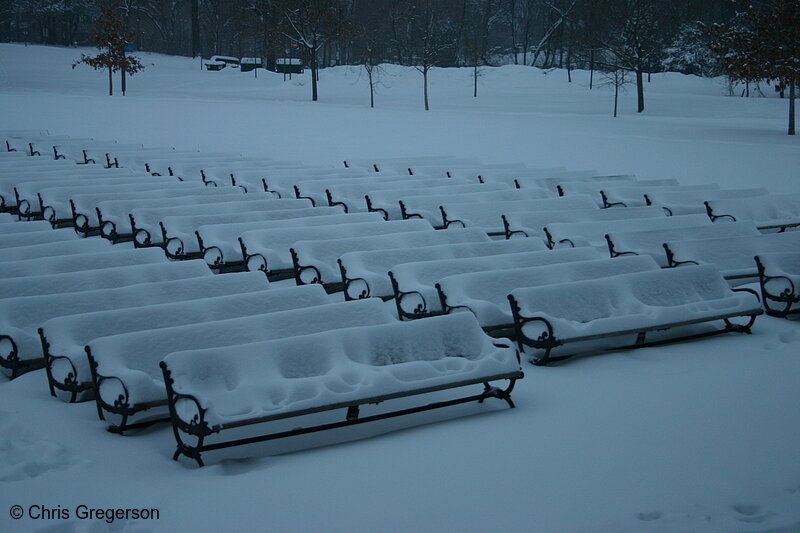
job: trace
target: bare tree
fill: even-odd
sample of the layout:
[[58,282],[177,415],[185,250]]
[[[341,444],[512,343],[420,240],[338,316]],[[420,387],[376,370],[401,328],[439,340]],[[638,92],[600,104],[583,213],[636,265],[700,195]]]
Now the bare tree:
[[415,15],[413,19],[414,29],[415,54],[413,60],[413,67],[423,75],[424,110],[429,111],[428,84],[429,71],[439,63],[445,51],[452,48],[452,42],[450,38],[448,21],[443,15],[442,5],[436,0],[418,0],[415,5]]

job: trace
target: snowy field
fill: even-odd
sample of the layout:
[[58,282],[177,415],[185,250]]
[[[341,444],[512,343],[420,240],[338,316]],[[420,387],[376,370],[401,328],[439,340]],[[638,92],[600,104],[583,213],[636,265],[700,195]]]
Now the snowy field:
[[[68,404],[50,398],[42,370],[0,384],[0,531],[84,532],[217,531],[351,531],[734,532],[800,532],[800,323],[761,316],[750,336],[726,335],[695,342],[585,357],[547,368],[522,364],[526,376],[513,391],[517,409],[492,401],[245,448],[207,455],[209,466],[199,469],[190,461],[173,462],[174,437],[164,424],[123,437],[105,432],[92,403]],[[636,174],[641,179],[677,178],[683,185],[716,183],[725,188],[766,187],[773,193],[800,193],[800,140],[785,135],[787,101],[776,98],[726,98],[723,82],[673,74],[656,74],[645,88],[646,112],[637,116],[633,87],[622,97],[620,118],[612,119],[613,95],[608,87],[588,91],[588,73],[575,71],[570,85],[564,72],[512,66],[484,70],[474,99],[470,69],[438,69],[431,72],[431,112],[422,111],[421,75],[412,69],[387,66],[371,110],[366,77],[355,68],[339,67],[321,72],[319,102],[311,102],[308,74],[287,81],[273,73],[204,72],[198,60],[143,54],[146,70],[128,81],[128,96],[108,98],[106,73],[70,67],[83,50],[0,44],[0,129],[48,129],[51,133],[285,159],[310,164],[338,164],[342,159],[436,155],[480,158],[484,163],[510,163]],[[159,521],[11,520],[8,510],[15,505],[74,510],[80,503],[94,508],[159,508]]]

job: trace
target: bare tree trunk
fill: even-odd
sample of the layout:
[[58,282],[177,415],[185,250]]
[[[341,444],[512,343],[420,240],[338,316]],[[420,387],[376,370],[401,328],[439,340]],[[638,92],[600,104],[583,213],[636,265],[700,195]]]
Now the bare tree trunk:
[[[122,95],[125,96],[126,92],[126,75],[125,68],[121,68],[120,70],[121,74],[121,87]],[[122,57],[124,58],[125,56],[125,52],[123,48],[122,53]]]
[[199,0],[191,0],[191,32],[192,34],[191,39],[192,57],[196,57],[197,54],[200,53],[200,39],[199,16]]
[[367,70],[369,80],[370,90],[370,107],[374,109],[374,92],[373,73],[372,68],[368,69]]
[[613,117],[615,118],[617,117],[618,107],[618,99],[619,89],[620,83],[618,77],[617,79],[618,73],[615,73],[615,84],[614,107],[614,112]]
[[424,92],[424,107],[427,112],[429,110],[428,89],[428,67],[423,67]]
[[311,53],[311,66],[312,88],[312,101],[318,101],[318,89],[317,84],[318,80],[317,75],[317,71],[318,67],[317,62],[317,50],[316,46],[313,46],[310,51]]
[[512,45],[514,56],[514,65],[518,64],[517,40],[516,39],[516,4],[515,0],[510,0],[510,21],[511,37]]
[[796,89],[796,85],[794,81],[790,83],[789,98],[789,120],[788,135],[795,135],[795,109]]
[[477,90],[478,86],[477,82],[478,78],[478,66],[477,61],[474,65],[473,70],[474,86],[473,97],[477,97]]
[[637,96],[637,112],[642,113],[644,110],[644,95],[643,76],[643,72],[641,68],[636,69]]
[[590,80],[589,89],[592,90],[593,86],[594,61],[595,51],[593,47],[590,51]]
[[113,96],[113,84],[112,69],[109,65],[108,69],[109,83],[109,96]]

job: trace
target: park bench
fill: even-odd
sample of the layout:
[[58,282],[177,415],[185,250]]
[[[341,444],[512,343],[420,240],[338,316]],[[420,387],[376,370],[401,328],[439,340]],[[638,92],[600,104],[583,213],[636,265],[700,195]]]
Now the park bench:
[[673,241],[665,242],[663,246],[667,255],[668,266],[672,267],[690,264],[713,264],[731,283],[739,283],[758,276],[757,266],[753,258],[764,254],[777,252],[792,253],[800,253],[800,232],[791,232],[731,237]]
[[[531,348],[541,354],[533,356],[532,362],[542,365],[571,356],[589,343],[613,339],[616,348],[624,347],[631,348],[692,339],[727,332],[749,333],[756,317],[763,313],[755,292],[748,289],[733,292],[714,266],[695,266],[681,269],[669,269],[632,273],[605,278],[515,289],[508,296],[514,318],[516,334],[520,349]],[[722,320],[724,326],[718,329],[697,331],[683,327]],[[652,342],[647,342],[646,334],[681,328],[675,336],[672,332]],[[577,348],[552,356],[553,349],[561,351],[566,344],[575,344]],[[748,322],[742,325],[731,322],[734,317],[748,317]]]
[[8,136],[4,138],[5,144],[7,151],[12,152],[16,151],[24,153],[29,156],[38,155],[33,153],[32,144],[33,143],[44,141],[44,142],[51,141],[55,143],[61,141],[67,141],[71,139],[71,137],[63,135],[30,135]]
[[412,250],[402,249],[383,249],[368,251],[355,251],[342,254],[338,261],[342,278],[345,300],[379,297],[385,300],[394,297],[388,273],[394,266],[412,260],[416,262],[473,257],[482,257],[541,250],[546,248],[540,239],[519,239],[512,241],[493,241],[481,231],[482,239],[476,242],[457,244],[448,244],[419,247]]
[[0,223],[5,223],[16,222],[16,220],[11,213],[0,212]]
[[520,163],[506,163],[508,164],[454,165],[437,165],[417,167],[413,169],[415,173],[420,172],[435,177],[443,177],[465,179],[471,183],[482,183],[482,174],[506,174],[519,175],[533,170]]
[[637,230],[642,231],[665,230],[678,230],[684,228],[694,228],[699,226],[711,224],[707,217],[700,215],[679,215],[668,217],[656,217],[631,220],[605,220],[600,223],[596,222],[562,222],[547,224],[544,228],[547,244],[552,248],[564,246],[589,245],[606,246],[605,235],[621,231]]
[[506,239],[511,239],[516,236],[546,238],[544,227],[551,223],[574,222],[592,222],[601,223],[608,220],[635,220],[643,218],[663,218],[667,216],[663,210],[657,207],[633,207],[622,209],[599,209],[595,208],[581,209],[568,209],[553,211],[532,212],[528,211],[511,211],[501,215]]
[[0,256],[0,263],[11,261],[18,261],[30,259],[43,258],[59,255],[63,256],[77,254],[103,252],[119,248],[113,248],[110,242],[100,239],[84,239],[80,240],[62,240],[39,244],[28,244],[8,249],[4,249]]
[[[289,171],[293,172],[299,169],[315,169],[319,167],[305,167],[301,162],[283,161],[274,161],[268,166],[254,166],[244,161],[241,166],[228,164],[224,166],[206,166],[200,171],[202,180],[208,185],[214,186],[225,185],[231,185],[240,187],[247,192],[264,192],[262,179],[276,172]],[[330,170],[333,167],[324,167]]]
[[299,182],[315,180],[342,180],[362,178],[374,179],[375,175],[363,169],[355,168],[309,167],[308,168],[282,169],[272,172],[246,173],[234,172],[231,179],[236,185],[246,187],[248,191],[264,191],[280,197],[295,197],[294,185]]
[[[552,251],[542,247],[534,251],[498,255],[434,260],[418,262],[411,258],[407,262],[394,265],[388,273],[399,319],[416,319],[442,313],[447,310],[442,307],[436,285],[440,280],[456,275],[489,271],[493,272],[495,276],[504,277],[504,271],[522,268],[589,260],[599,258],[600,254],[594,249],[589,247]],[[542,245],[541,241],[536,238],[537,245]]]
[[[472,317],[464,315],[432,318],[413,322],[358,327],[241,346],[173,353],[160,362],[177,447],[173,460],[183,455],[203,466],[202,454],[208,451],[353,425],[475,401],[497,398],[514,407],[510,396],[516,380],[523,378],[515,348],[485,336]],[[274,429],[260,436],[223,441],[212,439],[215,434],[256,424],[265,424]],[[431,400],[426,394],[463,387],[478,387],[474,394],[443,400],[439,394]],[[302,416],[337,411],[343,413],[332,421],[303,420]],[[401,399],[420,396],[420,402],[410,406]],[[491,384],[506,379],[510,383],[503,389]],[[204,375],[221,376],[211,381]]]
[[53,159],[59,159],[58,153],[54,148],[55,145],[89,145],[94,143],[101,142],[91,138],[66,138],[40,137],[42,138],[27,139],[29,152],[31,156],[36,156],[49,157],[53,153]]
[[126,179],[134,177],[135,173],[128,169],[117,170],[110,172],[105,169],[90,167],[79,167],[70,163],[67,168],[28,169],[24,171],[10,173],[5,176],[0,176],[0,201],[3,211],[19,214],[20,197],[16,187],[27,186],[30,198],[27,198],[28,203],[32,202],[36,205],[35,194],[38,188],[43,188],[49,186],[67,185],[81,181],[91,182],[105,179],[111,181],[117,178],[122,178]]
[[[168,176],[173,176],[172,167],[184,163],[227,164],[227,163],[244,159],[241,154],[221,152],[214,153],[206,152],[199,152],[195,153],[168,154],[163,157],[149,157],[145,164],[145,170],[154,175]],[[200,181],[200,175],[187,179],[187,181]]]
[[761,235],[755,225],[750,222],[737,222],[726,224],[704,224],[693,227],[639,231],[617,231],[605,235],[611,257],[618,257],[628,255],[650,255],[663,267],[668,267],[668,262],[664,252],[663,243],[669,241],[679,241],[688,237],[693,240],[700,239],[706,239],[755,236]]
[[[50,189],[43,192],[42,196],[50,196],[42,202],[45,206],[44,214],[58,220],[68,209],[72,219],[72,226],[76,232],[84,236],[100,235],[114,242],[121,242],[133,239],[131,233],[124,229],[129,226],[129,220],[119,215],[120,211],[114,212],[115,206],[130,208],[153,201],[169,199],[179,203],[183,197],[194,196],[212,196],[211,191],[217,189],[207,189],[200,184],[176,184],[131,184],[85,188],[74,191],[65,188],[58,190]],[[104,210],[98,207],[108,201],[114,202]],[[107,214],[109,219],[103,217]]]
[[[596,205],[590,197],[583,195],[572,195],[568,197],[549,198],[537,197],[538,190],[529,189],[537,192],[531,198],[515,200],[477,201],[473,203],[452,203],[448,201],[440,205],[441,217],[445,228],[472,227],[480,228],[490,235],[505,235],[505,231],[502,216],[507,212],[519,211],[538,212],[580,209],[587,209]],[[521,193],[528,191],[517,191]]]
[[[155,420],[163,420],[164,410],[156,409],[167,405],[164,385],[158,363],[168,354],[175,351],[220,347],[302,335],[348,327],[391,323],[396,321],[389,308],[378,299],[366,299],[248,316],[198,324],[194,324],[134,332],[93,339],[86,347],[93,379],[96,401],[100,418],[108,421],[111,431],[120,432],[150,424]],[[146,415],[144,421],[139,413],[157,408]]]
[[755,259],[758,271],[762,299],[767,315],[784,318],[792,314],[798,313],[797,305],[800,301],[800,253],[796,252],[771,252],[757,255]]
[[[416,165],[448,165],[462,160],[453,156],[418,156],[414,157],[406,157],[378,158],[374,159],[368,158],[344,160],[344,168],[351,168],[353,167],[365,169],[376,172],[387,172],[392,173],[397,172],[412,175],[411,166]],[[470,161],[480,164],[477,158]]]
[[647,205],[656,205],[662,207],[669,215],[692,214],[707,213],[703,202],[714,199],[743,198],[749,200],[758,196],[768,195],[768,191],[764,188],[749,188],[747,189],[723,189],[692,191],[655,191],[644,195]]
[[331,185],[325,189],[327,204],[331,206],[340,205],[344,207],[347,212],[355,212],[376,211],[370,205],[365,202],[365,198],[377,191],[393,190],[408,193],[409,190],[422,191],[433,194],[468,192],[472,189],[472,184],[468,184],[462,178],[436,178],[410,179],[406,177],[399,180],[364,180],[360,183]]
[[298,241],[336,239],[376,236],[407,232],[433,231],[433,227],[425,221],[420,220],[408,221],[385,221],[376,213],[357,213],[357,214],[342,215],[347,218],[365,215],[371,215],[377,217],[379,221],[373,222],[345,222],[333,225],[305,227],[296,226],[278,229],[254,230],[242,233],[238,239],[245,266],[250,271],[259,270],[272,277],[295,276],[291,249]]
[[[602,189],[619,185],[619,180],[615,180],[607,181],[598,179],[595,181],[567,181],[560,183],[556,186],[559,196],[579,194],[589,195],[597,199],[599,207],[603,207],[602,200],[600,193]],[[670,187],[679,186],[678,180],[673,179],[663,179],[659,180],[625,181],[625,183],[643,187],[666,187],[668,191]]]
[[[162,221],[172,217],[195,217],[198,221],[204,217],[208,217],[212,220],[219,215],[238,215],[246,213],[258,216],[263,213],[276,213],[284,211],[301,211],[311,204],[303,200],[283,199],[273,199],[265,197],[244,196],[233,201],[229,200],[219,202],[163,207],[138,207],[131,210],[129,216],[134,236],[134,243],[138,246],[150,246],[155,245],[163,247],[167,239]],[[196,240],[193,231],[203,223],[193,226],[189,232],[192,241]],[[247,217],[242,217],[241,221],[246,221]],[[337,210],[331,210],[327,212],[333,213]]]
[[656,193],[660,191],[675,192],[709,190],[719,190],[719,184],[689,185],[655,186],[642,186],[637,183],[623,186],[615,185],[603,187],[599,192],[602,202],[601,207],[605,208],[616,207],[640,207],[648,205],[645,199],[645,195],[649,193]]
[[429,195],[458,194],[478,192],[510,191],[511,187],[505,183],[489,184],[472,183],[470,184],[450,184],[430,187],[423,191],[419,191],[410,195],[408,188],[395,188],[380,190],[372,189],[364,194],[365,201],[367,210],[381,213],[386,220],[403,218],[398,201],[404,197]]
[[51,318],[42,324],[38,331],[45,359],[51,395],[58,397],[57,391],[67,392],[69,402],[92,399],[92,379],[84,347],[94,339],[127,333],[152,330],[315,306],[330,303],[322,287],[291,287],[279,289],[268,288],[263,279],[260,283],[251,277],[253,273],[238,273],[224,278],[241,278],[230,282],[231,293],[205,296],[201,295],[187,300],[124,307]]
[[589,183],[601,181],[617,183],[621,184],[628,183],[632,184],[638,181],[636,176],[631,174],[625,174],[604,176],[600,176],[596,170],[579,170],[553,174],[546,176],[527,176],[519,177],[514,180],[516,186],[523,189],[532,187],[535,188],[544,188],[553,191],[557,194],[559,184],[584,182]]
[[[52,148],[54,159],[58,160],[60,159],[69,160],[79,165],[94,164],[98,163],[96,159],[88,155],[88,150],[92,149],[93,153],[103,152],[104,153],[108,150],[113,150],[118,144],[114,141],[93,141],[89,142],[83,141],[70,141],[53,144]],[[141,149],[142,145],[128,145]],[[103,158],[100,163],[104,163]]]
[[167,262],[167,258],[158,250],[139,251],[131,249],[115,249],[102,252],[74,254],[63,256],[59,255],[14,261],[6,261],[0,262],[0,279],[6,279],[84,271],[137,264],[162,263]]
[[500,272],[492,270],[453,275],[442,278],[435,285],[439,296],[441,308],[447,314],[458,311],[469,311],[477,317],[478,321],[487,333],[498,336],[514,337],[514,321],[508,303],[507,295],[517,288],[555,284],[588,279],[604,278],[626,273],[660,269],[650,256],[637,256],[612,259],[591,259],[588,254],[575,260],[545,265],[504,270]]
[[50,134],[47,129],[2,129],[0,132],[0,138],[4,141],[8,138],[42,137]]
[[[202,292],[191,298],[184,297],[185,293],[194,294],[191,290],[208,291],[210,296],[216,294],[226,294],[234,280],[215,282],[224,278],[194,267],[188,270],[184,269],[170,270],[172,276],[142,277],[136,282],[116,287],[96,288],[88,284],[73,292],[59,291],[54,293],[23,296],[3,299],[0,308],[0,320],[2,327],[0,334],[0,366],[10,373],[12,378],[26,371],[41,368],[44,364],[37,328],[48,319],[60,316],[125,307],[204,297]],[[57,274],[49,277],[63,276],[67,274]],[[252,290],[255,285],[250,285],[248,290]],[[35,276],[42,279],[46,276]]]
[[[129,191],[138,185],[140,189],[162,185],[167,186],[181,185],[179,182],[165,182],[163,178],[131,175],[110,175],[105,177],[91,176],[91,177],[26,181],[15,185],[13,189],[19,218],[29,220],[40,219],[52,219],[57,222],[63,218],[63,208],[65,201],[68,208],[68,195],[75,194],[97,192],[101,190],[113,190],[117,187],[127,187]],[[62,213],[57,216],[53,213],[48,213],[45,218],[44,208],[51,203],[62,206]],[[44,196],[48,196],[46,203]]]
[[[0,235],[11,234],[16,234],[32,232],[47,231],[52,229],[49,223],[45,221],[32,221],[28,222],[15,224],[7,224],[0,227]],[[11,221],[15,220],[13,216],[9,214],[4,214]]]
[[[238,239],[244,232],[259,230],[273,230],[279,233],[286,232],[287,228],[300,227],[319,227],[357,222],[376,222],[381,219],[378,215],[363,213],[349,215],[341,213],[340,208],[328,208],[336,210],[336,214],[317,216],[304,216],[296,218],[276,218],[272,216],[249,219],[245,222],[230,222],[201,225],[195,231],[196,239],[202,256],[211,269],[222,272],[246,269],[246,262],[242,255],[241,245]],[[291,259],[289,255],[289,248],[294,241],[286,243],[284,269],[291,269]]]
[[128,168],[149,173],[147,161],[151,159],[160,159],[173,157],[177,157],[181,155],[192,155],[199,156],[201,152],[194,150],[179,150],[169,147],[162,148],[139,150],[132,151],[124,150],[108,154],[109,159],[113,158],[114,163],[113,166],[117,168]]
[[390,184],[394,186],[401,186],[408,183],[411,188],[417,187],[421,189],[431,184],[446,183],[445,178],[433,179],[383,173],[379,176],[347,178],[339,179],[311,180],[296,181],[292,187],[296,198],[307,198],[315,205],[329,205],[326,190],[332,186],[341,185],[367,185],[380,187],[380,184]]
[[766,231],[775,230],[783,231],[800,226],[800,194],[784,194],[780,195],[766,195],[749,197],[718,199],[712,199],[705,202],[706,211],[711,221],[736,221],[751,220],[762,230]]
[[[503,183],[515,188],[519,188],[514,180],[520,177],[523,181],[531,179],[536,179],[547,176],[566,173],[568,171],[563,167],[552,167],[546,168],[542,167],[540,168],[529,168],[512,170],[492,169],[482,170],[477,176],[478,181],[482,183]],[[460,174],[456,173],[453,175],[457,176]]]
[[486,203],[515,201],[536,200],[556,196],[543,189],[532,189],[525,191],[511,189],[507,190],[487,191],[479,190],[469,193],[427,195],[423,192],[411,193],[398,199],[402,219],[422,219],[430,221],[436,227],[445,227],[446,223],[442,221],[442,205]]
[[172,147],[149,147],[137,148],[130,145],[119,145],[109,147],[103,151],[94,150],[91,148],[87,149],[87,156],[93,158],[96,162],[99,160],[104,161],[103,167],[108,168],[121,168],[118,158],[124,159],[127,155],[133,155],[147,153],[156,153],[161,154],[174,153],[177,151]]
[[[203,187],[195,190],[167,189],[146,190],[130,195],[124,194],[101,198],[94,201],[95,211],[102,235],[115,241],[126,240],[133,240],[135,229],[130,213],[137,208],[167,208],[190,205],[212,205],[219,202],[230,202],[245,199],[245,194],[241,189],[234,187],[217,188]],[[130,231],[126,231],[126,227],[130,227]]]
[[388,249],[404,249],[412,255],[417,248],[438,245],[471,243],[485,241],[483,232],[471,229],[446,232],[429,230],[382,235],[333,239],[298,240],[290,249],[297,286],[312,283],[320,283],[330,292],[343,291],[344,285],[341,281],[341,271],[338,266],[338,259],[346,252]]
[[83,147],[80,154],[75,154],[78,158],[82,158],[81,162],[88,164],[94,164],[106,168],[110,168],[115,166],[109,156],[110,153],[119,153],[123,151],[146,150],[151,150],[154,148],[146,148],[140,144],[130,144],[108,143],[106,144],[93,144]]
[[74,292],[99,288],[108,288],[152,281],[163,281],[210,274],[204,262],[198,260],[175,263],[168,262],[112,267],[94,270],[22,277],[7,279],[0,279],[0,299],[13,297]]
[[66,229],[52,230],[54,229],[45,229],[43,230],[0,233],[0,250],[3,250],[3,255],[12,254],[14,249],[18,247],[26,247],[32,245],[56,242],[75,240],[79,238],[73,231]]
[[[218,157],[206,159],[193,159],[181,160],[170,164],[168,168],[169,174],[187,181],[201,180],[208,185],[205,169],[216,169],[216,172],[223,172],[227,170],[228,175],[235,169],[259,169],[265,172],[276,169],[299,166],[300,162],[277,161],[270,158],[247,158],[243,157],[227,158]],[[228,182],[223,185],[230,185]]]

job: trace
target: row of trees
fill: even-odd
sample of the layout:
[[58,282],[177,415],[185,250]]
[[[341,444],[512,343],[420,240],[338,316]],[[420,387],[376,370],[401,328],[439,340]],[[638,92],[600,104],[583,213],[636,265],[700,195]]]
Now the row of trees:
[[[135,49],[180,54],[259,56],[269,61],[284,56],[301,57],[312,73],[312,100],[318,100],[318,69],[337,64],[361,64],[366,68],[372,89],[377,66],[384,62],[413,66],[422,73],[424,105],[428,110],[427,83],[431,68],[439,66],[472,66],[475,96],[480,66],[504,63],[566,69],[570,82],[572,68],[589,69],[591,89],[596,69],[607,74],[616,86],[632,78],[636,84],[638,112],[645,110],[644,78],[654,71],[671,70],[709,76],[727,72],[733,79],[751,82],[767,79],[794,96],[798,58],[798,0],[756,0],[740,7],[728,0],[472,0],[117,0],[114,10]],[[55,44],[85,43],[98,10],[111,0],[47,0],[6,0],[0,7],[0,40],[25,40]]]

